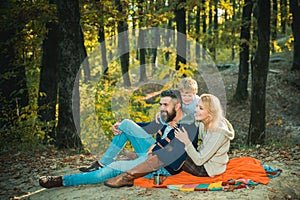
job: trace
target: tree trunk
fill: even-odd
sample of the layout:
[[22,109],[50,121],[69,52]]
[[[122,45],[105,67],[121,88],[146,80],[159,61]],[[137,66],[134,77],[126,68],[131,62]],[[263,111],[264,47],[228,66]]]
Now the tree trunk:
[[58,51],[59,51],[58,60],[59,65],[58,66],[59,78],[58,82],[59,96],[58,103],[59,101],[58,123],[57,130],[57,138],[56,143],[59,148],[82,148],[82,144],[79,135],[76,130],[72,110],[72,104],[73,90],[74,84],[76,80],[76,76],[82,61],[80,58],[82,57],[82,39],[81,35],[79,5],[78,0],[68,0],[66,1],[57,1],[57,6],[59,26],[60,39]]
[[[205,9],[206,10],[205,0],[202,0],[202,13],[203,11],[202,20],[202,29],[203,35],[206,35],[207,29],[206,19],[207,17]],[[207,47],[206,43],[208,42],[204,41],[201,43],[203,43],[203,47],[202,56],[203,59],[207,59],[205,58],[206,54],[206,45]]]
[[56,108],[58,93],[58,83],[57,85],[58,77],[57,79],[58,73],[57,74],[58,66],[58,45],[59,37],[58,26],[57,22],[48,22],[47,25],[48,34],[43,42],[43,47],[42,62],[40,74],[39,92],[38,103],[39,108],[38,112],[40,120],[46,123],[50,123],[50,129],[46,130],[45,137],[45,141],[50,138],[56,139],[55,129],[56,119]]
[[[15,124],[19,119],[23,112],[23,108],[28,105],[28,91],[26,83],[25,66],[17,62],[20,60],[20,55],[17,54],[16,46],[16,40],[17,36],[22,30],[25,26],[26,22],[22,22],[14,23],[10,26],[5,26],[1,27],[0,32],[0,88],[0,99],[1,103],[0,112],[0,128],[6,126]],[[11,10],[15,8],[16,4],[12,1],[5,0],[0,2],[1,13],[1,18],[0,20],[1,24],[8,24],[8,19],[13,19]]]
[[[139,47],[144,47],[145,39],[145,33],[143,29],[142,28],[144,25],[144,21],[143,2],[144,2],[143,0],[139,0],[138,2],[139,18],[139,30],[138,43]],[[140,69],[140,82],[143,82],[147,80],[146,69],[145,65],[146,63],[146,49],[144,48],[140,48],[139,51]]]
[[249,52],[250,34],[251,20],[251,16],[253,5],[253,4],[252,0],[245,0],[245,4],[243,8],[242,18],[241,31],[240,38],[243,42],[240,46],[240,50],[239,57],[240,55],[239,66],[239,70],[237,88],[234,97],[236,101],[242,101],[247,99],[248,97],[248,89],[247,91],[248,86],[249,66]]
[[218,37],[219,33],[218,35],[218,0],[214,0],[214,29],[213,33],[214,31],[213,38],[213,46],[214,46],[212,54],[213,54],[213,59],[216,60],[217,58],[217,51]]
[[251,104],[251,113],[249,130],[248,135],[248,144],[263,144],[265,139],[265,121],[266,121],[265,117],[266,115],[265,110],[266,88],[267,77],[269,64],[270,38],[270,0],[259,0],[257,4],[258,8],[258,17],[257,21],[258,27],[258,45],[251,68],[252,70],[252,81]]
[[102,68],[103,78],[107,80],[109,80],[108,65],[107,57],[106,53],[107,51],[105,39],[105,31],[103,22],[100,28],[99,27],[98,34],[99,38],[98,41],[100,44],[101,50],[102,64]]
[[[200,49],[200,45],[199,41],[200,35],[200,15],[201,7],[199,6],[197,7],[196,18],[195,26],[196,32],[196,39],[195,54],[196,62],[199,63],[200,61],[201,56]],[[205,5],[200,5],[203,6]]]
[[278,7],[277,0],[271,0],[273,1],[272,8],[273,8],[272,11],[272,18],[271,35],[272,45],[272,49],[271,49],[274,54],[275,50],[275,44],[277,37],[277,23]]
[[156,64],[157,54],[157,48],[160,44],[160,37],[159,33],[160,34],[157,28],[157,25],[153,26],[157,29],[153,30],[155,31],[154,36],[155,34],[154,41],[154,47],[152,51],[153,56],[152,57],[152,74],[153,76],[158,68]]
[[84,62],[82,62],[82,66],[84,73],[84,82],[86,83],[91,80],[90,68],[89,61],[87,56],[87,52],[85,47],[84,46],[84,35],[82,29],[80,29],[80,36],[82,39],[83,43],[81,45],[84,47],[79,49],[82,49],[81,55],[82,53],[82,55],[80,59]]
[[186,64],[186,37],[182,37],[181,34],[187,35],[186,34],[186,12],[184,6],[186,1],[184,0],[179,0],[175,11],[175,17],[177,28],[177,42],[176,51],[177,53],[176,58],[176,62],[175,67],[176,65],[176,70],[179,70],[180,68],[180,63],[185,64]]
[[208,36],[209,40],[208,38],[209,51],[212,58],[214,61],[215,52],[214,54],[215,50],[213,42],[213,30],[212,32],[213,26],[213,10],[212,6],[213,4],[210,0],[209,5],[209,21]]
[[[126,22],[126,18],[118,21],[118,47],[121,52],[123,52],[120,56],[121,67],[122,75],[124,83],[124,86],[127,87],[131,86],[130,78],[129,73],[129,46],[128,35],[127,30],[128,32],[128,27]],[[121,4],[120,0],[115,0],[115,4],[119,13],[123,13],[123,8]],[[121,32],[123,37],[120,36]]]
[[[172,32],[174,31],[168,31],[167,29],[165,44],[165,45],[168,50],[168,47],[170,47],[171,42],[174,38]],[[168,22],[168,28],[169,30],[173,30],[172,24],[173,20],[171,19],[169,19]],[[168,63],[170,55],[170,51],[167,50],[165,54],[165,59]]]
[[[236,4],[235,0],[231,0],[232,5],[233,9],[232,16],[232,21],[235,22],[236,20],[236,11],[235,13],[236,8]],[[234,61],[235,57],[235,43],[233,40],[232,44],[231,53],[231,60]],[[234,37],[235,33],[235,29],[232,28],[232,31],[231,36]]]
[[300,7],[299,0],[290,0],[290,9],[292,13],[293,17],[292,25],[292,29],[294,38],[294,44],[293,61],[292,70],[300,70]]
[[287,0],[280,0],[280,8],[281,16],[280,14],[281,18],[280,16],[281,26],[281,31],[284,35],[286,33],[286,29],[287,13]]

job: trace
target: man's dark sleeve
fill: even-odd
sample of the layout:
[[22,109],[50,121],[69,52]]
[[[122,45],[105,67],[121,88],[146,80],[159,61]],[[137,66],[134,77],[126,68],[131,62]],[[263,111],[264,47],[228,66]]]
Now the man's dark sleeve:
[[[163,162],[167,170],[171,173],[172,172],[167,169],[171,169],[173,170],[172,175],[176,171],[180,170],[181,167],[186,158],[187,155],[185,151],[185,147],[183,143],[178,140],[177,138],[173,138],[169,144],[162,148],[157,148],[157,150],[153,152],[153,154],[157,155],[160,161]],[[195,145],[197,144],[198,132],[198,128],[193,124],[190,125],[186,124],[182,124],[182,125],[187,131],[190,139],[193,143]]]
[[143,128],[146,132],[150,134],[154,134],[158,132],[163,126],[160,122],[160,124],[157,124],[155,120],[154,120],[150,122],[137,122],[138,125]]

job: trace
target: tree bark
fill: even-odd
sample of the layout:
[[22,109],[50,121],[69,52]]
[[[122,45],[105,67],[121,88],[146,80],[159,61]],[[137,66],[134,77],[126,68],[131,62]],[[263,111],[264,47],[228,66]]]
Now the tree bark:
[[280,11],[281,13],[280,17],[281,15],[280,20],[281,18],[280,22],[281,20],[281,31],[284,35],[286,33],[286,29],[287,13],[287,0],[280,0]]
[[243,8],[242,18],[241,31],[240,38],[242,42],[240,46],[239,61],[239,68],[238,81],[236,91],[234,97],[236,101],[243,101],[247,99],[248,97],[248,88],[249,66],[249,49],[250,37],[251,17],[253,5],[253,4],[252,0],[245,0],[245,4]]
[[[237,5],[236,7],[236,2],[235,0],[231,0],[232,6],[233,7],[232,20],[234,23],[236,20],[236,12],[235,12]],[[235,57],[235,43],[233,40],[232,44],[231,53],[231,60],[234,61]],[[235,31],[236,30],[232,29],[232,34],[231,32],[232,38],[235,34]]]
[[184,0],[179,0],[175,10],[175,17],[177,28],[177,44],[176,49],[177,53],[176,58],[176,62],[175,67],[176,65],[176,70],[179,70],[180,68],[180,63],[185,64],[186,64],[186,37],[182,37],[179,35],[183,34],[186,35],[186,12],[184,6],[186,1]]
[[218,0],[214,0],[214,22],[213,39],[213,45],[214,47],[212,52],[213,56],[213,59],[216,60],[217,58],[217,51],[218,37],[219,33],[218,35]]
[[[142,28],[144,25],[144,19],[143,5],[144,1],[143,0],[139,0],[138,2],[139,18],[139,32],[138,41],[139,47],[144,47],[145,39],[145,33],[143,29]],[[146,61],[146,49],[144,48],[140,48],[139,51],[140,69],[140,80],[138,81],[142,82],[147,80],[146,69],[146,65],[145,67]]]
[[40,77],[39,90],[38,105],[39,109],[38,112],[40,120],[46,123],[50,124],[50,129],[47,129],[45,135],[45,141],[50,138],[56,139],[55,129],[56,119],[56,108],[58,93],[58,86],[57,82],[58,80],[57,75],[58,77],[57,69],[58,71],[58,45],[59,37],[58,26],[57,22],[48,22],[47,25],[48,33],[44,41],[43,40],[43,45],[42,64],[40,68]]
[[[121,52],[124,52],[124,54],[120,55],[121,69],[125,88],[126,87],[130,87],[131,85],[129,73],[129,46],[128,35],[127,30],[128,32],[128,27],[126,21],[126,19],[120,19],[118,22],[118,47]],[[123,13],[123,7],[120,1],[121,0],[115,0],[115,4],[119,13]],[[123,35],[123,37],[120,36],[121,32]]]
[[105,33],[104,24],[102,24],[98,31],[98,35],[99,37],[98,41],[100,44],[101,49],[102,65],[102,71],[104,79],[109,80],[108,66],[107,55],[106,53],[107,51],[105,39]]
[[266,88],[267,77],[269,64],[270,38],[270,0],[259,0],[257,3],[258,13],[258,17],[257,21],[258,27],[258,45],[251,68],[252,70],[252,80],[251,103],[251,112],[250,123],[247,141],[249,145],[256,144],[263,144],[265,139],[265,124],[266,120],[265,117],[266,115],[265,110]]
[[[202,31],[203,35],[206,35],[207,29],[207,25],[206,23],[207,17],[205,9],[206,10],[205,0],[202,0],[202,13],[203,11],[202,20]],[[202,42],[203,44],[202,58],[205,59],[206,53],[206,45],[207,47],[206,43],[208,42],[204,41]]]
[[213,4],[210,0],[209,5],[209,19],[208,34],[208,38],[209,52],[213,60],[215,60],[215,50],[213,42],[213,30],[212,32],[213,26],[213,10],[212,6]]
[[300,5],[299,0],[290,0],[290,9],[292,13],[293,17],[292,24],[292,28],[294,39],[294,44],[293,61],[292,70],[300,70]]
[[87,56],[87,52],[85,47],[84,47],[84,35],[82,29],[80,29],[80,36],[82,39],[82,41],[83,43],[81,44],[83,48],[79,48],[82,50],[81,55],[83,55],[79,58],[84,62],[82,62],[82,66],[84,74],[84,82],[86,83],[91,80],[90,68],[89,61]]
[[58,123],[57,128],[57,138],[56,143],[59,148],[74,148],[78,149],[82,148],[82,144],[79,135],[76,130],[72,110],[72,104],[73,90],[74,84],[76,80],[76,76],[82,61],[82,41],[80,23],[79,3],[78,0],[68,0],[64,1],[56,1],[57,6],[60,38],[58,52],[59,50],[58,59],[58,66],[59,78],[58,82],[59,96],[58,103],[59,101]]
[[273,1],[272,8],[273,8],[272,11],[272,18],[271,35],[272,45],[272,49],[271,49],[274,54],[275,50],[275,42],[277,38],[277,23],[278,7],[277,0],[271,0]]

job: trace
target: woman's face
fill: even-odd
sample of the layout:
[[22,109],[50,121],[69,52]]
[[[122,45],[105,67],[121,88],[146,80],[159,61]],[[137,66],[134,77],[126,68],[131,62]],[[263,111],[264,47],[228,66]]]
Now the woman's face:
[[208,118],[209,120],[210,115],[207,109],[205,108],[203,103],[201,99],[200,99],[197,106],[195,110],[195,117],[196,121],[202,121],[202,122],[207,120]]

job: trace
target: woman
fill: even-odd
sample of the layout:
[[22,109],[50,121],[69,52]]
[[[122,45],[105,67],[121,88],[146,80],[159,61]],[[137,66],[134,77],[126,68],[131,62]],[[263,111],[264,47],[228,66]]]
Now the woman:
[[[234,137],[234,131],[232,125],[224,117],[222,108],[219,99],[213,95],[209,94],[202,94],[195,110],[195,118],[199,126],[199,134],[202,140],[201,146],[197,149],[194,147],[193,142],[188,138],[188,133],[182,124],[182,130],[177,127],[176,123],[168,123],[175,129],[174,133],[176,138],[185,145],[185,150],[188,155],[182,167],[183,170],[197,176],[208,176],[212,177],[224,173],[226,169],[226,165],[229,159],[227,153],[229,150],[230,142]],[[143,163],[134,168],[134,170],[130,170],[104,182],[105,185],[110,187],[117,188],[125,186],[132,186],[134,179],[143,176]]]
[[187,132],[183,126],[182,130],[175,128],[175,137],[185,145],[185,149],[188,155],[187,159],[183,167],[183,170],[197,176],[208,176],[213,177],[220,174],[224,173],[226,169],[226,165],[229,159],[227,153],[229,150],[230,144],[230,140],[234,139],[234,130],[231,124],[224,116],[222,107],[218,98],[211,94],[202,94],[199,101],[195,111],[195,119],[199,122],[199,135],[202,141],[200,146],[196,150],[194,147],[188,137]]

